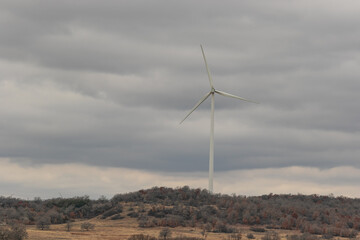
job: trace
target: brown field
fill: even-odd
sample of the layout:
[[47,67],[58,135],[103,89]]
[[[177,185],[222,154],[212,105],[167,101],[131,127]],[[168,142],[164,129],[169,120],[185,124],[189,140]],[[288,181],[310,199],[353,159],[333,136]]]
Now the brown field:
[[[127,218],[119,220],[104,220],[95,218],[88,221],[95,225],[95,229],[88,231],[81,231],[80,225],[85,221],[79,221],[75,222],[70,232],[67,232],[65,228],[65,224],[51,225],[49,230],[39,230],[34,226],[28,226],[27,229],[30,240],[47,240],[66,239],[81,240],[86,239],[93,240],[91,239],[112,240],[123,240],[128,239],[128,237],[134,234],[144,234],[158,237],[161,227],[147,228],[139,228],[138,225],[137,220],[132,218]],[[202,229],[198,228],[182,227],[178,227],[174,228],[170,228],[172,232],[172,237],[181,236],[202,237],[201,233]],[[265,233],[255,233],[250,231],[248,226],[240,225],[236,227],[242,232],[242,239],[247,239],[245,234],[252,232],[256,239],[260,239]],[[207,240],[223,239],[227,239],[230,234],[218,233],[208,233]],[[287,234],[299,234],[299,231],[277,230],[283,240]]]
[[[86,239],[91,240],[99,239],[100,240],[127,240],[131,235],[138,234],[150,235],[151,236],[158,237],[160,232],[164,227],[142,228],[138,227],[138,222],[136,218],[127,217],[129,207],[132,207],[138,210],[139,207],[130,203],[125,205],[123,214],[126,218],[119,220],[115,220],[101,219],[97,217],[89,220],[75,221],[70,232],[66,231],[66,224],[51,225],[49,230],[40,230],[35,227],[37,226],[28,226],[27,231],[29,236],[28,240],[54,240],[61,239],[84,240]],[[182,227],[178,227],[174,228],[170,228],[172,233],[172,237],[183,236],[202,238],[202,228]],[[250,227],[245,225],[237,225],[236,227],[242,235],[242,239],[247,239],[246,235],[251,232],[257,240],[259,240],[266,233],[256,233],[249,230]],[[230,234],[222,233],[215,233],[209,232],[206,239],[208,240],[227,239]],[[81,224],[84,222],[89,222],[95,225],[95,230],[85,231],[81,230]],[[276,230],[283,240],[287,234],[300,234],[300,231]],[[144,204],[145,209],[149,210],[152,205]]]

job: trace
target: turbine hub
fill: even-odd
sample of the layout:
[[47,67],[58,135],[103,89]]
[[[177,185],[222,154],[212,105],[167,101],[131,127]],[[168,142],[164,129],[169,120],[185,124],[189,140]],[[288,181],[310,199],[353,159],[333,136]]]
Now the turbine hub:
[[214,94],[215,92],[215,90],[212,86],[211,93]]

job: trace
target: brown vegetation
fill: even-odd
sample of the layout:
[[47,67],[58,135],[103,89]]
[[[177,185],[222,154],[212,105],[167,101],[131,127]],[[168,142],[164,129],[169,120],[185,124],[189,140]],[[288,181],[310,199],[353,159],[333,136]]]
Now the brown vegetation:
[[[49,230],[45,230],[43,231],[38,229],[34,226],[28,226],[27,230],[29,235],[29,240],[67,239],[78,240],[92,239],[107,240],[145,239],[152,240],[164,239],[159,237],[161,232],[164,228],[160,227],[148,228],[143,228],[139,227],[136,219],[128,217],[123,219],[114,221],[109,219],[94,218],[88,221],[95,225],[95,229],[89,231],[81,230],[81,224],[85,221],[77,221],[73,223],[73,227],[69,233],[66,229],[66,224],[52,225]],[[190,240],[197,240],[204,239],[201,228],[181,227],[169,228],[171,232],[171,240],[179,240],[183,239]],[[219,240],[226,239],[231,240],[240,239],[237,237],[240,233],[222,233],[208,232],[206,239],[209,240]],[[242,239],[245,239],[246,234],[250,232],[249,227],[239,225],[237,228],[239,232],[241,232]],[[299,232],[286,230],[277,230],[284,240],[287,234],[300,234]],[[264,233],[254,233],[255,238],[259,240],[264,236]],[[143,235],[145,238],[137,237],[131,237],[135,235]]]
[[[287,230],[296,230],[304,234],[289,234],[288,240],[314,239],[320,237],[328,239],[334,236],[352,238],[357,236],[357,232],[360,228],[360,199],[354,199],[341,197],[310,195],[276,195],[272,194],[255,197],[248,197],[244,196],[212,194],[205,190],[193,189],[186,187],[176,189],[159,187],[131,193],[115,195],[110,201],[103,197],[97,200],[92,200],[87,197],[59,198],[44,200],[37,198],[32,201],[25,201],[20,199],[0,197],[0,223],[3,222],[7,226],[13,222],[27,224],[30,239],[35,232],[38,236],[56,232],[61,234],[63,239],[86,239],[90,236],[101,234],[106,237],[111,232],[116,232],[117,239],[126,239],[133,235],[144,234],[154,238],[169,239],[168,235],[159,236],[161,230],[168,229],[173,233],[172,238],[180,237],[178,230],[189,237],[207,239],[217,239],[212,236],[221,236],[228,239],[254,238],[268,240],[278,240],[276,233]],[[67,235],[73,238],[63,237]],[[238,231],[243,231],[241,235]]]

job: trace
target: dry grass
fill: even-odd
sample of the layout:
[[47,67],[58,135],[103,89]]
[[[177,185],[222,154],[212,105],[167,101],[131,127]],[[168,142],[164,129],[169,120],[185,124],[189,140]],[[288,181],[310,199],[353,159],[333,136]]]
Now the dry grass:
[[[152,228],[139,228],[138,225],[137,220],[132,218],[126,218],[119,220],[104,220],[97,218],[95,218],[88,221],[95,225],[95,229],[88,231],[82,231],[80,225],[85,221],[79,221],[75,222],[70,232],[67,232],[65,224],[51,225],[49,230],[39,230],[34,226],[28,226],[27,230],[29,235],[29,240],[47,240],[51,239],[55,240],[60,239],[82,240],[86,239],[91,240],[99,239],[104,240],[123,240],[128,239],[128,237],[134,234],[143,234],[157,237],[162,228],[158,227]],[[202,229],[198,228],[180,227],[170,229],[173,237],[180,236],[188,236],[201,238],[202,237],[201,233]],[[249,226],[239,226],[236,227],[242,232],[242,239],[247,239],[245,234],[252,232],[256,239],[260,239],[265,233],[256,233],[249,231]],[[208,233],[207,240],[227,239],[229,234],[219,233]],[[287,234],[295,234],[299,233],[295,231],[277,230],[281,237],[284,239]]]
[[[146,228],[142,228],[138,227],[138,223],[136,218],[126,217],[124,219],[116,220],[104,220],[98,217],[88,220],[78,221],[74,222],[70,232],[66,231],[66,224],[51,225],[49,230],[40,230],[36,229],[36,226],[28,226],[27,229],[29,237],[28,240],[55,240],[59,239],[86,240],[125,240],[129,238],[129,236],[136,234],[141,234],[159,237],[159,232],[163,229],[162,227]],[[202,238],[202,228],[180,227],[172,228],[171,227],[172,237],[183,236]],[[257,240],[261,239],[264,233],[256,233],[249,230],[249,226],[238,225],[237,228],[242,234],[242,239],[247,240],[246,235],[251,232]],[[227,239],[229,234],[221,233],[214,233],[210,232],[207,236],[207,240]],[[95,230],[85,231],[81,230],[81,224],[84,222],[89,222],[95,225]],[[299,234],[299,231],[277,230],[277,231],[283,240],[287,234]],[[123,215],[126,216],[130,212],[128,207],[132,207],[138,211],[138,206],[134,206],[131,204],[126,204]],[[143,205],[148,211],[151,205]]]

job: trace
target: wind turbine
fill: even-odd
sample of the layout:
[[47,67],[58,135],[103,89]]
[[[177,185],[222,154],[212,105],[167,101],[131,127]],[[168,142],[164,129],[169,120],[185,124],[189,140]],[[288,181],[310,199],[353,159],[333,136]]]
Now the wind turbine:
[[211,77],[210,73],[206,59],[202,45],[200,45],[207,72],[210,85],[210,92],[209,92],[199,100],[196,104],[185,117],[180,123],[180,124],[198,107],[210,96],[211,96],[211,112],[210,133],[210,141],[209,162],[209,192],[212,193],[213,191],[213,184],[214,162],[214,97],[215,93],[226,97],[230,97],[241,100],[254,103],[258,103],[257,102],[234,95],[221,91],[215,89],[213,85],[212,77]]

